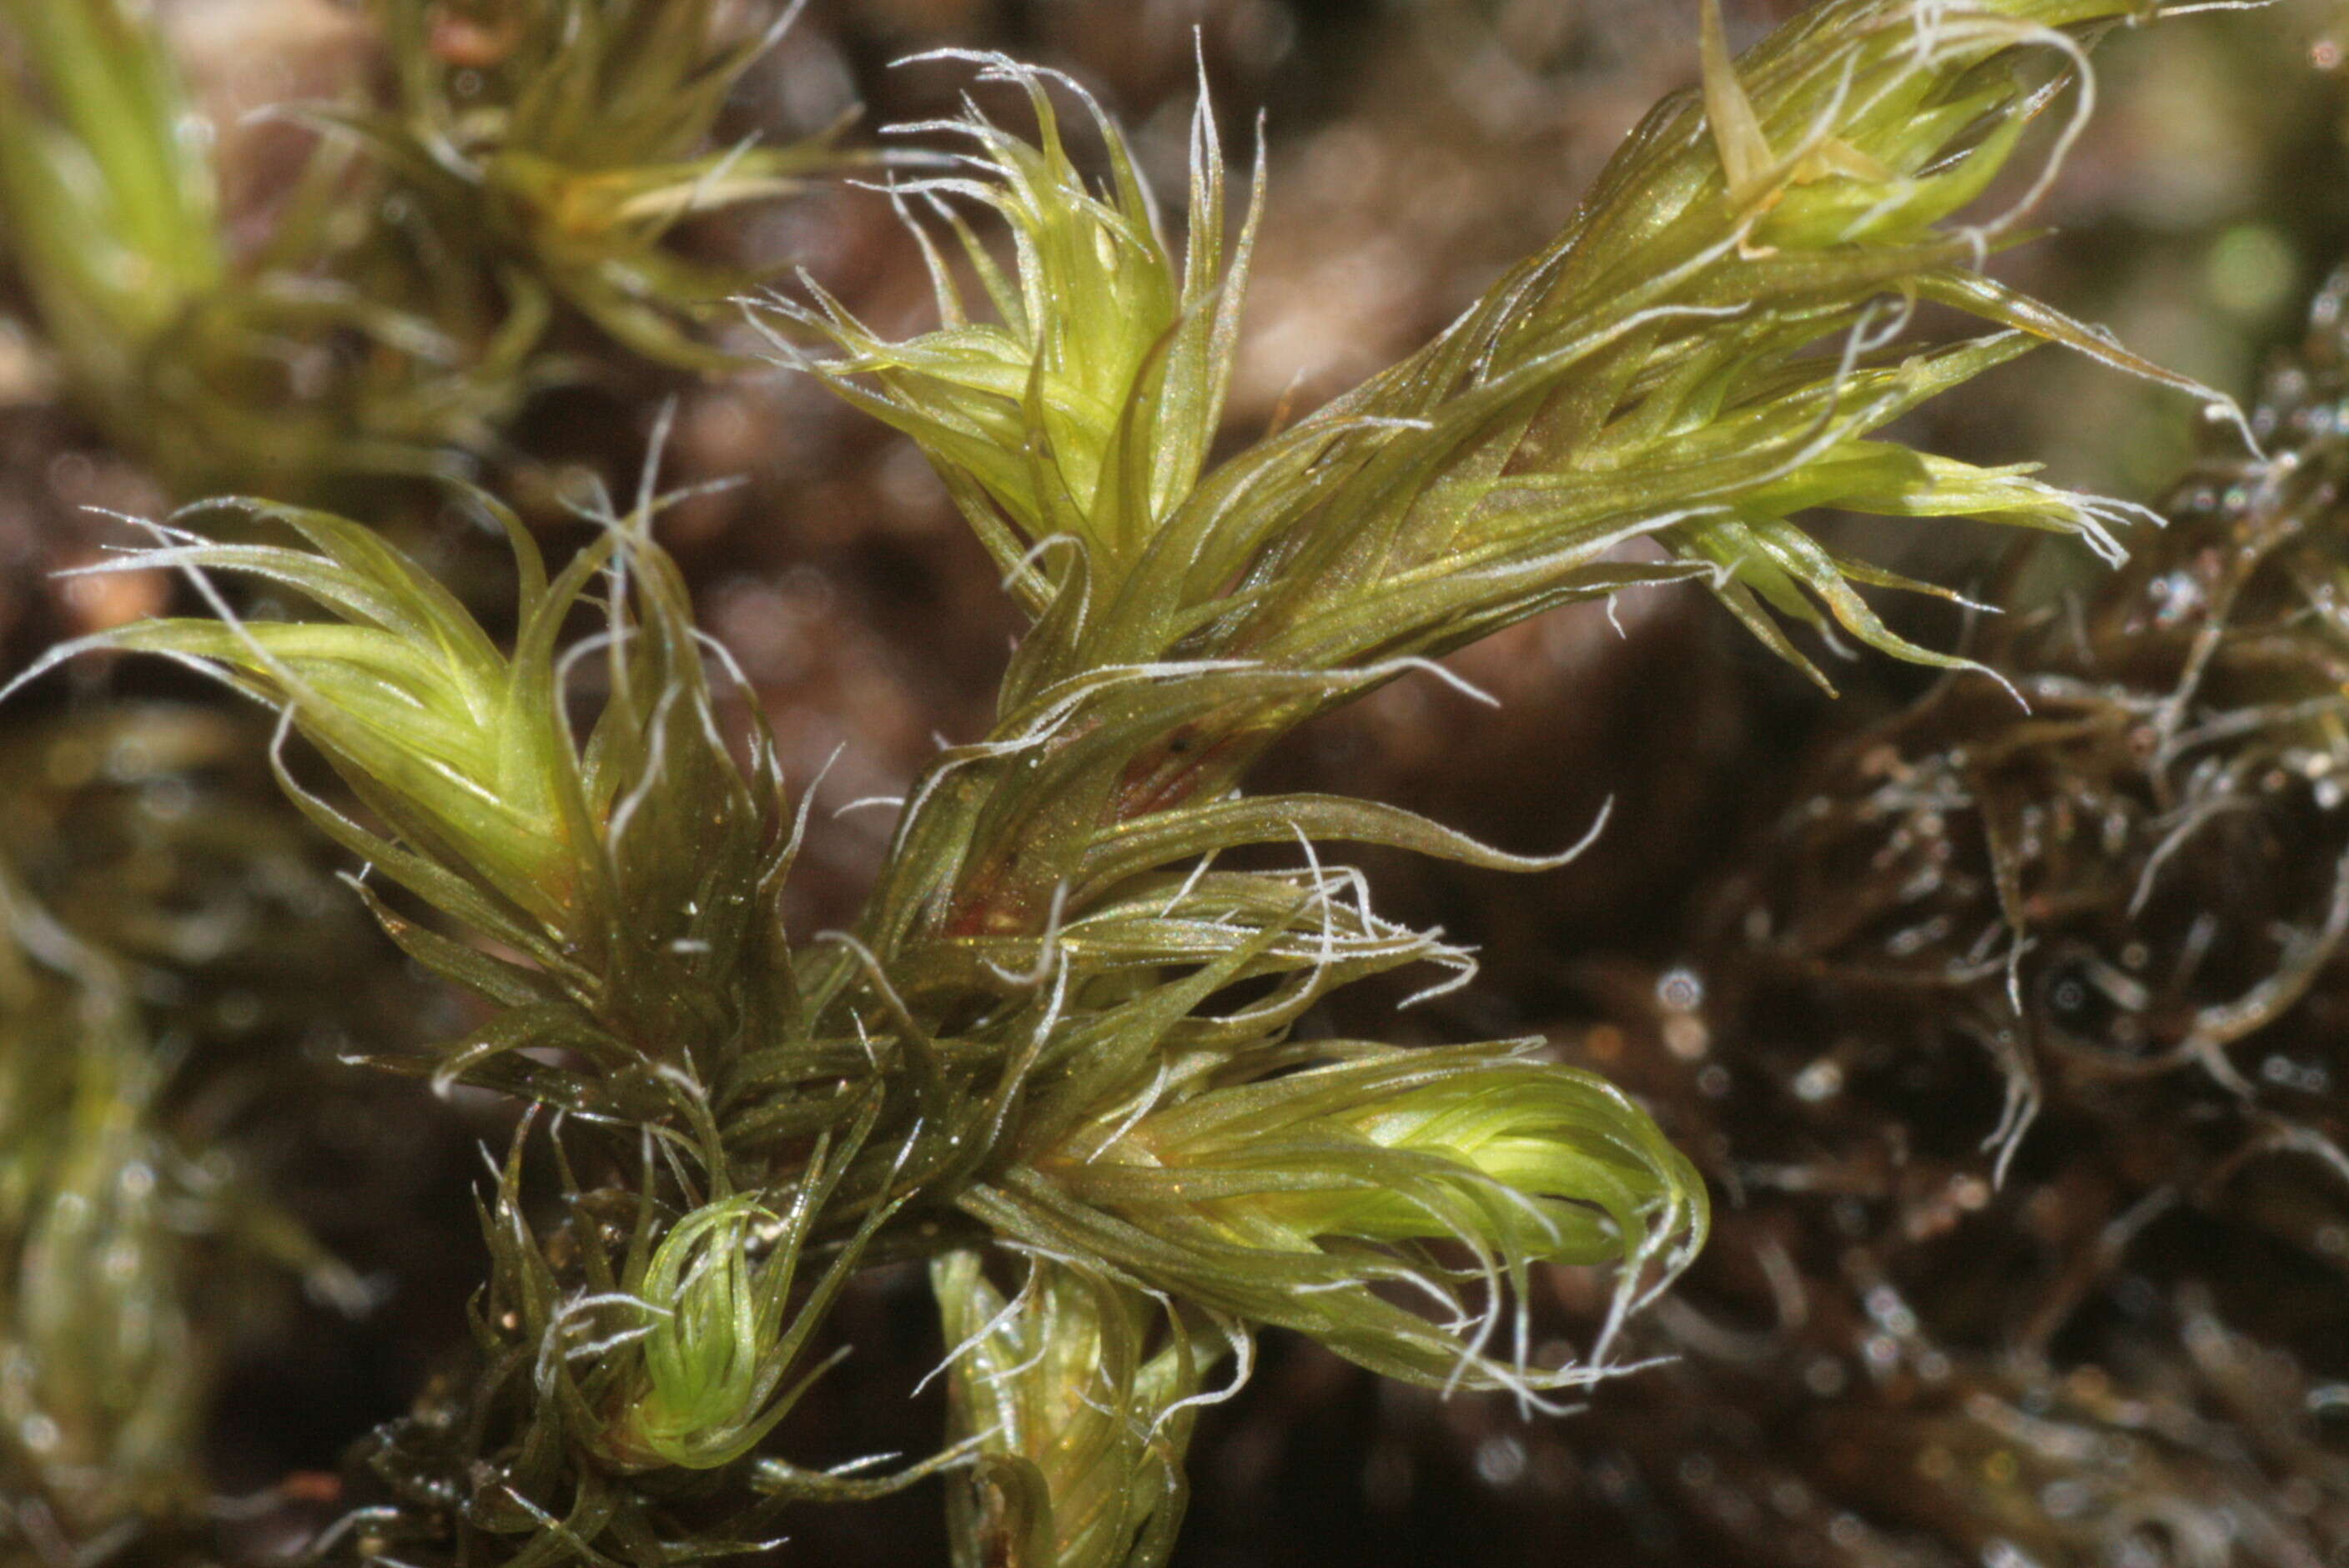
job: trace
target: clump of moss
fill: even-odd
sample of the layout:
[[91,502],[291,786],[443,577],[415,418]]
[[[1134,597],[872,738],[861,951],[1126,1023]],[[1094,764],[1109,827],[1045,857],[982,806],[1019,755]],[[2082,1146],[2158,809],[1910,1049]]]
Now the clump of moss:
[[312,1110],[329,1103],[312,1080],[333,1069],[300,1059],[305,1037],[336,1026],[352,984],[396,998],[372,971],[369,933],[339,912],[339,890],[309,842],[230,779],[255,738],[251,728],[199,709],[157,706],[46,726],[12,738],[0,760],[14,809],[0,838],[0,1544],[41,1563],[77,1553],[199,1551],[215,1525],[204,1457],[206,1429],[241,1340],[285,1319],[296,1285],[331,1311],[359,1315],[374,1293],[265,1190],[264,1165],[243,1101],[305,1091]]
[[[957,1562],[1152,1568],[1173,1550],[1195,1416],[1247,1379],[1264,1329],[1294,1329],[1371,1370],[1433,1391],[1497,1390],[1532,1412],[1625,1370],[1622,1334],[1696,1256],[1711,1223],[1707,1183],[1636,1099],[1531,1038],[1416,1049],[1316,1029],[1322,1000],[1353,981],[1432,965],[1433,995],[1474,975],[1464,947],[1382,917],[1330,846],[1361,841],[1527,872],[1573,858],[1510,855],[1376,801],[1245,793],[1247,770],[1300,722],[1394,680],[1454,677],[1437,658],[1542,609],[1645,586],[1702,584],[1772,651],[1819,679],[1790,623],[1967,675],[1995,669],[1900,636],[1859,588],[1930,589],[1829,547],[1814,510],[1987,518],[2115,551],[2120,505],[1907,447],[1888,426],[2041,340],[2208,397],[1977,270],[2052,177],[2060,135],[2018,209],[1971,211],[2085,63],[2085,38],[2137,11],[2118,0],[2003,0],[1966,14],[1905,0],[1827,0],[1733,63],[1708,10],[1702,88],[1658,108],[1566,228],[1419,353],[1292,426],[1216,457],[1257,205],[1229,255],[1223,149],[1205,102],[1192,123],[1188,246],[1171,246],[1120,131],[1087,105],[1111,172],[1096,186],[1070,154],[1054,79],[997,56],[963,57],[1026,98],[1032,139],[980,114],[915,129],[961,150],[896,194],[922,210],[940,325],[893,342],[815,289],[769,309],[785,358],[917,442],[1028,618],[988,734],[942,749],[905,801],[884,874],[851,930],[787,934],[779,898],[809,826],[761,722],[730,736],[719,718],[740,674],[698,625],[684,573],[655,538],[657,458],[634,501],[589,507],[594,537],[559,567],[510,511],[466,497],[515,559],[515,636],[502,645],[447,587],[359,522],[285,505],[241,502],[255,531],[221,543],[178,514],[120,569],[182,571],[214,614],[123,625],[52,650],[26,677],[95,648],[162,655],[275,712],[278,779],[315,827],[373,868],[358,892],[409,959],[478,999],[472,1028],[381,1065],[528,1106],[480,1210],[491,1274],[471,1309],[472,1355],[361,1456],[371,1495],[315,1549],[397,1563],[658,1563],[756,1552],[790,1505],[860,1501],[950,1470]],[[396,8],[412,44],[510,95],[481,116],[441,100],[377,143],[450,155],[450,201],[491,201],[490,239],[618,335],[675,347],[630,292],[687,193],[741,166],[662,163],[643,189],[614,174],[602,113],[709,108],[698,7],[620,6]],[[786,1459],[774,1437],[820,1372],[826,1322],[854,1275],[892,1260],[926,1261],[945,1336],[948,1429],[930,1454],[890,1473]],[[1915,343],[1903,335],[1920,300],[1989,327],[1986,336]],[[241,613],[221,582],[255,579],[309,614]],[[300,737],[347,794],[313,789],[286,749]],[[1008,264],[969,224],[973,207],[1009,227]],[[1562,1278],[1590,1309],[1550,1318]]]
[[695,263],[672,242],[681,223],[790,191],[860,159],[834,148],[838,129],[789,147],[709,146],[730,92],[773,36],[717,38],[713,0],[626,4],[380,0],[369,19],[393,85],[388,104],[324,104],[290,111],[321,138],[257,241],[232,233],[210,139],[154,21],[122,0],[16,0],[0,11],[21,57],[0,78],[0,203],[9,217],[7,245],[69,397],[183,498],[224,489],[303,500],[351,478],[460,475],[502,448],[505,432],[533,393],[583,373],[556,330],[567,307],[628,352],[678,369],[740,368],[698,334],[726,303],[764,274]]
[[2044,1563],[2319,1562],[2349,1531],[2349,1480],[2333,1411],[2342,1363],[2349,1179],[2341,1103],[2342,942],[2349,932],[2343,618],[2348,278],[2318,295],[2307,341],[2270,372],[2250,418],[2271,457],[2216,449],[2187,477],[2119,574],[1982,629],[1975,647],[2030,703],[2029,710],[1957,681],[1815,758],[1795,805],[1711,896],[1689,951],[1707,1055],[1650,1082],[1714,1179],[1744,1195],[1721,1252],[1752,1261],[1709,1270],[1649,1346],[1679,1353],[1677,1402],[1703,1423],[1609,1401],[1606,1429],[1641,1458],[1662,1507],[1744,1563],[1802,1562],[1792,1538],[1762,1525],[1773,1489],[1799,1484],[1810,1532],[1860,1563],[1960,1563],[2004,1550]]

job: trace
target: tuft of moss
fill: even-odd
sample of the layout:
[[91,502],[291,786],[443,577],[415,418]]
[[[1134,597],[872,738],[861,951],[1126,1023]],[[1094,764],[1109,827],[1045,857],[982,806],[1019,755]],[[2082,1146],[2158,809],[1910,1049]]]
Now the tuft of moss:
[[439,0],[378,0],[371,22],[393,86],[390,102],[316,104],[286,110],[320,139],[257,242],[233,239],[209,138],[154,21],[128,0],[8,0],[0,19],[22,53],[21,69],[0,70],[0,196],[10,256],[24,279],[67,391],[114,439],[184,497],[226,489],[307,501],[358,478],[460,477],[502,448],[503,433],[534,394],[583,373],[554,333],[567,307],[628,352],[677,369],[727,370],[743,362],[707,343],[701,329],[768,274],[695,263],[673,241],[681,223],[789,192],[867,159],[837,146],[846,123],[789,147],[709,145],[727,98],[774,35],[719,40],[715,0],[454,6]]
[[[942,325],[891,344],[818,292],[766,314],[833,346],[784,356],[922,446],[1029,617],[988,735],[941,749],[904,805],[884,873],[854,928],[788,939],[778,902],[803,831],[763,727],[730,738],[719,719],[730,664],[696,624],[682,573],[655,539],[655,478],[557,573],[511,514],[477,501],[517,560],[518,634],[506,650],[421,569],[349,520],[252,504],[282,542],[215,543],[171,524],[116,568],[177,567],[216,614],[121,627],[52,651],[33,674],[94,647],[171,656],[259,699],[319,753],[363,810],[348,812],[279,772],[308,817],[392,885],[362,892],[403,950],[484,1004],[471,1032],[389,1065],[533,1105],[481,1209],[493,1273],[474,1313],[476,1364],[369,1448],[388,1502],[348,1538],[406,1563],[658,1563],[753,1550],[789,1504],[856,1499],[950,1469],[959,1562],[1156,1565],[1172,1550],[1191,1414],[1246,1377],[1262,1328],[1299,1329],[1368,1368],[1434,1389],[1506,1389],[1531,1408],[1620,1371],[1619,1331],[1698,1254],[1712,1220],[1704,1180],[1631,1097],[1517,1040],[1413,1050],[1309,1028],[1322,999],[1355,980],[1427,964],[1436,995],[1474,975],[1465,948],[1381,916],[1328,846],[1355,841],[1530,872],[1573,858],[1510,856],[1388,805],[1332,796],[1248,796],[1247,770],[1300,722],[1395,679],[1453,676],[1438,657],[1539,610],[1643,586],[1702,583],[1771,649],[1816,676],[1785,624],[1830,624],[1913,663],[1982,669],[1894,634],[1858,588],[1915,586],[1823,543],[1814,509],[1984,517],[2116,550],[2117,504],[1909,449],[1884,434],[1899,417],[2042,340],[2196,391],[1976,270],[2022,213],[1967,217],[2036,116],[2085,72],[2085,39],[2140,12],[2118,0],[1825,0],[1734,64],[1708,26],[1702,88],[1659,107],[1564,231],[1421,351],[1288,428],[1214,459],[1257,201],[1226,263],[1223,151],[1205,101],[1193,123],[1189,249],[1177,262],[1116,127],[1096,111],[1108,187],[1079,174],[1045,74],[981,56],[978,78],[1019,88],[1037,123],[1032,141],[971,112],[917,133],[956,139],[954,166],[899,186],[956,244],[929,246]],[[421,117],[370,131],[397,160],[447,151],[451,199],[504,203],[492,230],[616,335],[675,348],[628,289],[687,192],[766,167],[703,160],[611,179],[605,113],[697,140],[739,59],[701,54],[703,6],[521,12],[392,8],[435,65],[409,84]],[[879,1258],[927,1260],[947,1338],[951,1440],[904,1472],[873,1479],[795,1466],[767,1445],[821,1365],[811,1354],[847,1279]],[[1540,1354],[1543,1276],[1583,1270],[1603,1305],[1575,1358]],[[312,619],[241,617],[213,578],[253,577],[306,601]],[[1900,335],[1926,300],[1987,325],[1983,337],[1916,346]],[[499,85],[477,115],[430,96],[460,56]],[[1009,229],[1007,265],[967,223],[974,203]],[[974,322],[957,270],[974,276],[999,319]]]

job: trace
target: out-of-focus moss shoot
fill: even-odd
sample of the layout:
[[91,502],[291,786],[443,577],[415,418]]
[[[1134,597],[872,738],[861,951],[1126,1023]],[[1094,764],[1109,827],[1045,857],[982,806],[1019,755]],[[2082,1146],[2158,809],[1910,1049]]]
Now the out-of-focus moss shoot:
[[93,944],[33,901],[11,864],[0,861],[0,1558],[47,1563],[62,1551],[95,1562],[133,1542],[160,1552],[201,1535],[210,1499],[203,1456],[206,1423],[221,1381],[222,1350],[239,1310],[264,1300],[266,1292],[222,1293],[218,1281],[225,1264],[289,1285],[298,1276],[317,1298],[357,1313],[368,1294],[293,1217],[254,1188],[233,1151],[218,1147],[193,1156],[166,1099],[175,1060],[151,1036],[137,992],[160,976]]
[[0,164],[20,199],[10,203],[30,283],[56,319],[88,329],[59,343],[65,352],[98,354],[162,332],[190,304],[219,285],[228,269],[207,142],[159,37],[116,0],[10,0],[5,13],[26,52],[25,65],[45,114],[14,81],[0,90],[0,124],[6,131]]
[[65,1147],[45,1206],[23,1238],[14,1329],[25,1372],[21,1408],[6,1411],[16,1434],[35,1460],[60,1478],[88,1477],[97,1484],[97,1517],[79,1520],[84,1528],[174,1501],[159,1488],[177,1489],[183,1507],[196,1490],[193,1450],[211,1377],[181,1298],[184,1245],[170,1225],[160,1168],[167,1153],[146,1121],[155,1088],[153,1066],[134,1051],[85,1046]]
[[7,242],[48,334],[50,347],[66,366],[77,391],[116,426],[135,415],[150,352],[198,304],[220,287],[230,271],[208,145],[159,35],[117,0],[10,0],[0,11],[24,53],[20,71],[0,71],[0,195],[8,221]]
[[[171,1158],[152,1121],[160,1070],[140,1037],[120,972],[52,923],[0,873],[0,1485],[16,1506],[47,1509],[50,1531],[78,1546],[140,1520],[184,1515],[203,1494],[196,1446],[211,1376],[183,1300],[191,1243],[167,1214]],[[0,1544],[18,1532],[22,1519],[0,1525]]]
[[22,70],[0,71],[0,194],[9,248],[70,395],[183,498],[222,489],[304,501],[354,477],[462,476],[535,391],[580,371],[547,337],[560,303],[582,312],[626,349],[672,366],[719,370],[740,363],[702,340],[698,325],[765,273],[692,263],[668,242],[681,222],[799,189],[806,178],[858,160],[833,148],[836,130],[786,148],[708,145],[730,90],[771,37],[714,38],[714,0],[495,4],[465,9],[423,0],[380,0],[378,18],[398,100],[388,109],[332,103],[291,108],[323,138],[258,241],[231,245],[209,134],[150,16],[124,0],[7,0],[0,16],[22,51]]
[[841,126],[792,146],[709,145],[719,115],[736,82],[774,40],[774,31],[717,38],[718,0],[374,0],[396,67],[398,101],[392,111],[347,119],[426,201],[454,244],[481,254],[512,290],[552,291],[629,349],[667,365],[712,370],[738,369],[743,361],[709,344],[695,331],[765,274],[693,262],[669,242],[681,222],[795,191],[812,177],[862,160],[833,146]]

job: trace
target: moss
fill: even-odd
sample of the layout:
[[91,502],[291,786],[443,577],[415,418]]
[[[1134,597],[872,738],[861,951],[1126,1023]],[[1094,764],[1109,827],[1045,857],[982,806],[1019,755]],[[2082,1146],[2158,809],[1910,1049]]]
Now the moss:
[[[895,193],[926,263],[938,323],[893,339],[812,284],[758,308],[787,366],[912,439],[1003,579],[1022,624],[990,725],[913,781],[870,898],[838,930],[792,933],[783,899],[812,839],[748,677],[698,624],[687,571],[658,536],[687,493],[664,494],[660,419],[639,489],[581,500],[588,542],[551,567],[515,512],[471,490],[451,490],[514,562],[512,636],[362,521],[274,500],[198,503],[94,573],[177,572],[210,614],[142,621],[59,644],[16,684],[88,654],[157,654],[269,709],[286,797],[367,872],[357,897],[415,967],[470,999],[429,1044],[367,1042],[372,1061],[473,1107],[515,1108],[479,1209],[488,1276],[469,1311],[471,1340],[356,1457],[320,1555],[408,1563],[673,1563],[763,1551],[795,1509],[868,1502],[944,1471],[956,1562],[1146,1567],[1170,1560],[1198,1414],[1247,1382],[1268,1327],[1433,1394],[1498,1392],[1528,1412],[1596,1387],[1609,1397],[1705,1291],[1643,1317],[1700,1256],[1712,1206],[1767,1185],[1703,1138],[1703,1109],[1632,1095],[1537,1038],[1411,1047],[1327,1027],[1327,1002],[1354,983],[1413,972],[1418,1001],[1457,993],[1472,951],[1373,911],[1361,874],[1325,856],[1344,842],[1497,871],[1554,871],[1397,808],[1341,794],[1252,795],[1250,773],[1316,716],[1405,681],[1479,696],[1442,658],[1545,610],[1701,585],[1766,650],[1824,686],[1807,647],[1839,632],[1951,680],[1720,896],[1721,1037],[1905,983],[1919,1061],[1977,1042],[2008,1086],[2006,1151],[2052,1094],[2046,1008],[2151,995],[2122,954],[2040,968],[2095,940],[2173,941],[2189,981],[2239,969],[2241,986],[2145,1022],[2138,1058],[2112,1083],[2200,1070],[2240,1101],[2251,1088],[2225,1049],[2313,987],[2349,917],[2349,875],[2278,874],[2274,953],[2216,951],[2188,896],[2173,916],[2160,881],[2236,800],[2332,777],[2328,556],[2231,538],[2201,593],[2232,607],[2272,557],[2301,594],[2240,642],[2216,618],[2075,630],[2085,669],[2034,623],[1944,653],[1896,627],[1866,587],[1958,596],[1846,552],[1821,511],[1977,518],[2116,559],[2138,510],[1903,438],[1918,409],[2051,342],[2215,407],[2256,449],[2258,421],[1981,269],[2018,242],[2092,103],[2086,48],[2108,27],[2147,17],[2124,0],[1998,0],[1971,12],[1894,0],[1825,0],[1733,61],[1708,5],[1698,86],[1659,105],[1549,241],[1420,350],[1252,444],[1225,445],[1223,417],[1260,212],[1228,200],[1221,133],[1203,100],[1190,122],[1187,238],[1163,230],[1126,137],[1075,92],[1104,181],[1071,144],[1065,80],[994,55],[947,53],[984,86],[1010,86],[1033,136],[976,108],[905,129]],[[444,469],[492,443],[541,373],[558,300],[627,349],[678,366],[734,368],[698,331],[743,279],[688,265],[671,246],[691,212],[793,189],[839,159],[829,145],[710,152],[719,107],[760,46],[713,42],[709,5],[385,4],[392,106],[324,116],[366,147],[373,190],[408,193],[432,246],[353,264],[401,284],[336,315],[387,354],[388,387],[438,419],[375,451],[293,436],[302,475]],[[813,1396],[858,1285],[926,1264],[945,1355],[946,1431],[895,1470],[800,1454],[792,1412]],[[120,367],[217,309],[248,325],[273,293],[254,279],[181,268],[161,309],[133,309],[45,250],[85,396],[169,463],[256,461]],[[1906,1405],[1887,1418],[1970,1455],[2018,1407],[2017,1375],[1870,1276],[1877,1334],[1917,1377],[1961,1351],[1978,1398]],[[47,85],[22,188],[123,128],[83,101],[97,87],[178,101],[153,50],[101,69],[92,49],[51,37],[33,63]],[[156,132],[98,161],[109,202],[213,243],[199,160],[157,181]],[[2212,1187],[2272,1154],[2340,1161],[2328,1132],[2284,1119],[2212,1157]],[[185,1371],[161,1243],[126,1254],[160,1283],[133,1350]],[[131,1377],[170,1418],[180,1496],[198,1397],[166,1378]],[[2330,459],[2253,453],[2304,520]],[[1964,1493],[1963,1519],[2016,1517],[2037,1472]],[[131,1131],[146,1093],[106,1079],[97,1119]],[[68,1250],[28,1243],[42,1289],[78,1277]],[[200,400],[268,422],[285,389]],[[470,397],[439,402],[420,331]],[[1953,819],[1981,829],[1978,865],[1945,853]],[[2116,865],[2137,854],[2136,891],[2115,923]],[[1975,337],[1911,336],[1922,306]],[[2174,766],[2206,746],[2235,763],[2207,777]],[[28,1180],[80,1164],[26,1144]],[[124,1501],[77,1532],[167,1511]],[[2170,697],[2127,686],[2166,658]]]

